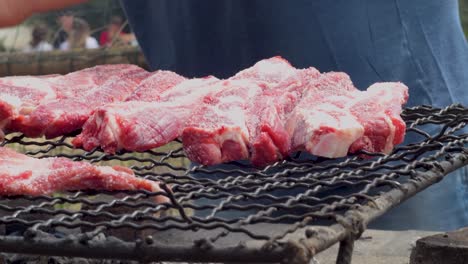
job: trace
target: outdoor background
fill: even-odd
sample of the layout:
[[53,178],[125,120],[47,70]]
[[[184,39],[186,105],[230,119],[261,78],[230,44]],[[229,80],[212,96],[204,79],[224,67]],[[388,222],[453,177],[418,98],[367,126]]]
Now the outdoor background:
[[[56,20],[57,16],[59,12],[50,12],[50,13],[38,15],[28,20],[27,22],[20,26],[12,28],[0,30],[0,52],[20,50],[23,46],[27,44],[30,39],[30,29],[34,23],[41,22],[45,22],[50,28],[52,33],[59,29]],[[71,9],[77,12],[77,16],[84,18],[90,25],[92,30],[93,36],[97,38],[102,30],[104,30],[109,20],[112,15],[125,15],[120,7],[119,1],[111,0],[93,0],[89,2],[73,8]],[[468,0],[459,0],[460,6],[460,14],[466,36],[468,34]],[[128,25],[124,30],[129,31]]]
[[[59,31],[59,26],[57,23],[57,18],[62,11],[57,11],[45,13],[33,16],[21,25],[14,27],[0,30],[0,51],[7,52],[11,52],[20,50],[31,40],[31,28],[37,23],[44,23],[49,27],[50,39],[52,39],[55,32]],[[98,39],[101,32],[106,29],[106,28],[112,15],[119,15],[125,18],[124,13],[119,4],[119,1],[113,0],[93,0],[83,4],[67,9],[68,10],[72,10],[75,15],[86,20],[89,24],[92,32],[92,36]],[[123,30],[128,32],[129,30],[128,24]]]
[[468,36],[468,0],[459,0],[460,6],[460,13],[463,26],[465,34],[465,36]]

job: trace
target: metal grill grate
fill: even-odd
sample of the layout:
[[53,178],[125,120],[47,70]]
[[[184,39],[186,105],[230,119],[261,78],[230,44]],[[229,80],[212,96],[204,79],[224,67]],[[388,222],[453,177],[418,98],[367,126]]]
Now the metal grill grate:
[[226,168],[194,166],[190,168],[179,143],[175,142],[161,148],[143,153],[122,153],[111,156],[96,150],[89,152],[74,149],[69,143],[70,137],[42,141],[27,139],[20,135],[10,136],[3,144],[35,157],[58,156],[100,164],[119,164],[131,167],[139,176],[164,182],[172,187],[171,204],[155,204],[154,199],[156,194],[145,191],[131,192],[67,192],[48,197],[10,197],[0,199],[0,227],[4,228],[0,241],[0,251],[32,254],[127,259],[146,261],[251,261],[297,263],[306,263],[317,253],[341,240],[338,262],[345,263],[350,260],[353,240],[364,230],[366,224],[403,200],[434,183],[451,171],[468,164],[468,136],[463,129],[468,121],[468,109],[458,104],[442,109],[425,106],[405,109],[403,116],[408,126],[407,138],[412,143],[397,147],[391,155],[364,153],[373,158],[364,160],[355,155],[335,160],[297,156],[258,171],[243,163],[232,163]]

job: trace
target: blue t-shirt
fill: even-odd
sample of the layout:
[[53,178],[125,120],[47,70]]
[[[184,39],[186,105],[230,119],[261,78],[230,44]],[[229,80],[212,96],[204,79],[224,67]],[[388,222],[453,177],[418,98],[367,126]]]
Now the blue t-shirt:
[[[468,46],[462,30],[456,0],[298,0],[206,0],[202,1],[180,0],[122,0],[129,22],[152,69],[172,70],[188,77],[199,77],[210,75],[228,77],[262,59],[278,55],[285,58],[298,68],[312,66],[322,71],[343,71],[349,74],[357,87],[363,89],[377,81],[402,81],[410,88],[409,106],[425,104],[443,107],[456,102],[468,106],[468,96],[465,90],[468,83]],[[380,219],[375,227],[398,229],[410,228],[440,230],[457,228],[468,224],[468,177],[462,169],[440,183],[419,194]]]

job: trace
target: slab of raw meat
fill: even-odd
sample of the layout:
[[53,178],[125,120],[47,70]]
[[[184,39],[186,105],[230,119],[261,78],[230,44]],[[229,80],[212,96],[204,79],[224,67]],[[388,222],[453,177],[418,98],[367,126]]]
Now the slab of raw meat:
[[190,104],[194,100],[199,103],[198,99],[203,99],[204,96],[214,91],[221,89],[217,85],[219,79],[213,76],[205,76],[207,77],[191,79],[183,82],[177,85],[172,88],[165,91],[159,96],[158,102],[170,102],[175,105]]
[[185,106],[175,106],[171,104],[163,103],[133,101],[106,105],[106,106],[97,109],[85,124],[82,133],[73,140],[73,144],[77,147],[81,146],[86,150],[91,150],[99,146],[107,153],[114,153],[119,150],[124,149],[130,151],[143,151],[158,147],[168,143],[172,141],[178,137],[183,127],[182,119],[190,114],[191,107]]
[[242,71],[223,83],[224,87],[220,92],[210,94],[203,104],[195,110],[182,135],[185,152],[191,160],[206,165],[210,165],[242,159],[250,159],[255,166],[263,166],[282,159],[289,154],[290,146],[290,137],[285,128],[286,117],[300,99],[307,82],[319,76],[319,72],[313,68],[298,70],[293,67],[286,61],[278,56],[258,62],[249,68]]
[[376,83],[372,85],[367,89],[367,94],[358,102],[349,107],[351,113],[358,118],[359,122],[364,126],[364,135],[352,144],[349,151],[352,153],[362,150],[370,152],[378,152],[388,154],[393,150],[394,146],[403,142],[406,129],[406,125],[400,115],[402,110],[401,106],[407,102],[408,96],[408,89],[404,84],[396,82]]
[[260,95],[253,99],[253,104],[248,108],[247,115],[250,129],[250,137],[249,139],[251,155],[250,160],[254,166],[263,167],[267,165],[283,159],[290,154],[291,140],[291,136],[286,129],[286,122],[289,115],[301,99],[308,86],[311,81],[319,78],[320,74],[315,68],[308,68],[294,71],[296,72],[275,85],[272,85]]
[[56,98],[56,90],[51,80],[56,76],[42,76],[38,77],[30,76],[14,76],[12,77],[8,77],[0,78],[0,132],[2,139],[4,131],[7,133],[11,128],[11,123],[17,118],[22,115],[28,114],[32,111],[42,102]]
[[248,116],[248,109],[251,105],[254,98],[262,94],[267,85],[246,79],[244,80],[237,80],[227,80],[221,82],[219,92],[214,92],[205,97],[204,103],[194,110],[182,133],[182,139],[185,152],[188,158],[193,161],[206,165],[210,165],[237,160],[244,160],[250,158],[249,148],[250,130],[256,129],[257,122],[249,117],[256,118],[256,116]]
[[0,78],[0,87],[5,86],[27,88],[47,94],[47,98],[55,98],[56,96],[55,94],[57,89],[55,81],[59,75],[46,75],[44,76],[16,76],[4,77]]
[[364,129],[356,117],[346,108],[346,104],[353,102],[361,92],[356,89],[348,75],[341,73],[325,73],[316,80],[311,82],[301,101],[288,118],[286,127],[291,136],[291,145],[292,151],[301,150],[306,150],[310,153],[319,156],[332,158],[333,157],[341,157],[346,155],[351,144],[363,135]]
[[[143,91],[136,90],[129,100],[161,102],[157,105],[153,104],[120,103],[105,106],[98,109],[85,125],[82,133],[73,141],[75,145],[90,150],[98,146],[111,153],[121,149],[137,151],[143,151],[165,144],[178,137],[186,119],[196,106],[194,102],[208,94],[209,89],[214,90],[225,89],[227,85],[211,86],[206,83],[212,82],[214,77],[183,82],[170,88],[172,84],[180,82],[183,78],[174,73],[161,71],[142,82],[140,86]],[[252,67],[241,72],[231,79],[233,80],[249,78],[257,81],[267,80],[273,83],[281,82],[295,73],[295,69],[286,61],[278,57],[258,62]],[[149,87],[158,85],[163,82],[162,87]],[[202,79],[202,86],[198,83]],[[158,91],[156,95],[153,91]]]
[[186,78],[175,73],[170,71],[160,71],[153,73],[148,77],[141,82],[129,98],[127,98],[127,101],[142,101],[149,102],[158,101],[162,93],[172,88],[177,85],[186,80]]
[[80,97],[84,92],[88,93],[92,90],[97,90],[104,84],[113,79],[120,79],[126,82],[132,82],[138,84],[143,80],[150,76],[152,74],[135,65],[125,64],[115,64],[113,65],[100,65],[73,72],[65,75],[60,76],[54,79],[54,83],[59,87],[57,94],[57,98],[70,99]]
[[349,77],[343,73],[325,73],[316,82],[312,82],[303,98],[290,115],[286,127],[291,136],[292,150],[306,150],[310,153],[319,156],[333,158],[346,156],[348,152],[355,152],[359,150],[389,153],[395,144],[400,144],[404,136],[405,125],[400,116],[401,107],[407,100],[407,87],[399,83],[376,84],[365,91],[358,91],[353,85]]
[[296,73],[296,69],[286,60],[278,56],[267,59],[262,60],[258,62],[251,67],[241,71],[234,76],[229,79],[234,80],[243,80],[247,79],[265,82],[271,84],[277,84],[281,82],[290,77]]
[[96,147],[100,146],[106,153],[113,153],[122,149],[133,151],[143,151],[158,147],[168,143],[174,140],[180,136],[182,130],[196,105],[200,105],[205,95],[219,88],[216,84],[219,80],[214,77],[210,76],[205,78],[187,80],[161,94],[159,98],[159,102],[146,102],[136,101],[111,104],[98,108],[85,124],[82,133],[73,140],[73,144],[78,147],[82,146],[86,150],[91,150]]
[[47,138],[52,138],[70,133],[80,129],[95,109],[106,104],[116,102],[125,101],[135,89],[139,83],[148,73],[139,67],[122,65],[109,65],[108,68],[103,66],[99,66],[59,77],[61,81],[55,81],[61,85],[66,84],[68,88],[58,92],[60,98],[41,103],[36,109],[27,115],[21,116],[15,123],[14,129],[21,132],[29,137],[38,137],[43,135]]
[[[40,159],[27,156],[5,147],[0,147],[0,195],[10,196],[17,195],[48,195],[56,192],[78,190],[145,190],[153,192],[161,191],[159,184],[160,183],[136,177],[132,170],[124,167],[116,166],[112,167],[106,166],[98,166],[85,162],[78,162],[63,158],[46,158]],[[159,195],[156,199],[160,202],[168,202],[166,196]]]

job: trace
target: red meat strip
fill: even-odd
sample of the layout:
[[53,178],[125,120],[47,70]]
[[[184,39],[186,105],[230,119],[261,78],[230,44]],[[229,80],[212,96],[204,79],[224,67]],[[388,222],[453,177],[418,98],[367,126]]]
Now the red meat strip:
[[229,79],[234,80],[244,80],[246,79],[260,81],[271,84],[277,84],[296,74],[296,69],[286,60],[278,56],[267,59],[261,60],[251,67],[241,71],[234,76]]
[[286,122],[289,115],[301,99],[308,86],[306,84],[320,76],[320,73],[314,68],[297,70],[290,76],[282,79],[282,81],[266,90],[260,95],[254,98],[250,106],[247,111],[250,133],[249,144],[250,142],[251,155],[250,160],[254,166],[262,167],[283,159],[290,154],[291,140],[291,136],[286,128]]
[[407,102],[408,96],[408,89],[404,84],[396,82],[390,83],[376,83],[370,86],[367,90],[367,94],[354,104],[349,107],[349,111],[357,118],[364,128],[364,132],[363,136],[353,143],[350,147],[350,152],[353,153],[362,150],[373,152],[379,152],[389,154],[395,146],[403,142],[406,129],[406,125],[400,115],[402,110],[401,106]]
[[41,103],[45,101],[55,99],[56,97],[56,88],[52,81],[55,76],[40,77],[28,76],[16,76],[12,77],[8,77],[0,78],[0,133],[3,138],[3,132],[7,133],[11,129],[11,124],[18,118],[23,115],[29,114],[32,111]]
[[[102,85],[105,85],[106,83],[115,79],[119,79],[125,82],[131,82],[134,86],[132,91],[137,88],[135,86],[152,74],[137,66],[128,64],[115,64],[113,65],[99,65],[94,67],[88,68],[60,76],[54,79],[54,82],[58,88],[57,97],[61,99],[73,99],[81,97],[84,93],[88,93],[98,91]],[[128,98],[129,94],[126,95]]]
[[220,90],[205,97],[203,104],[194,110],[182,134],[182,139],[185,152],[188,158],[193,161],[206,165],[210,165],[237,160],[244,160],[250,158],[249,149],[250,130],[255,129],[256,122],[249,119],[247,108],[251,105],[252,99],[262,94],[263,90],[267,88],[265,84],[247,80],[229,80],[220,82]]
[[159,101],[161,94],[177,85],[186,80],[187,79],[173,72],[169,71],[157,71],[147,78],[143,80],[133,93],[126,101],[143,101],[148,102]]
[[58,91],[58,99],[43,102],[27,115],[20,116],[15,124],[14,129],[21,132],[29,137],[39,137],[43,135],[47,138],[52,138],[70,133],[80,129],[95,109],[106,104],[126,100],[135,89],[141,80],[148,76],[148,73],[139,67],[131,65],[109,65],[105,66],[98,66],[59,77],[53,81],[61,86],[63,89]]
[[306,150],[310,153],[318,156],[329,157],[341,157],[348,153],[349,146],[363,134],[363,127],[355,117],[344,107],[348,102],[352,102],[360,92],[354,87],[348,75],[341,73],[327,73],[322,75],[317,79],[308,84],[307,90],[304,94],[302,99],[288,118],[286,127],[291,137],[292,151],[301,150]]
[[187,80],[164,92],[159,97],[159,102],[146,102],[136,101],[111,104],[98,108],[85,124],[82,133],[73,140],[73,144],[78,147],[81,146],[87,151],[99,146],[105,151],[109,153],[113,153],[121,149],[132,151],[143,151],[164,145],[179,137],[184,127],[187,120],[192,114],[194,108],[201,103],[205,95],[219,88],[216,84],[219,80],[214,77],[210,76],[205,78]]
[[242,159],[250,159],[255,166],[263,166],[282,159],[290,153],[290,136],[285,128],[286,118],[301,98],[310,80],[318,78],[320,74],[317,70],[313,68],[298,70],[293,67],[285,60],[279,57],[274,57],[269,59],[262,60],[251,67],[240,72],[223,84],[224,88],[217,92],[209,95],[203,104],[195,110],[182,135],[183,142],[185,151],[190,159],[205,165],[210,165]]
[[[11,149],[0,147],[0,195],[10,196],[15,195],[48,195],[54,192],[91,189],[96,190],[145,190],[155,192],[161,191],[159,184],[160,183],[136,177],[133,171],[127,168],[116,166],[112,167],[106,166],[97,166],[84,162],[78,162],[63,158],[47,158],[39,159],[31,157],[18,153]],[[164,196],[160,194],[157,198],[157,202],[166,202],[169,200]]]
[[325,73],[318,80],[311,82],[303,98],[288,118],[286,127],[291,136],[292,150],[306,150],[314,155],[332,158],[343,157],[349,152],[355,152],[359,150],[364,150],[372,152],[382,152],[387,153],[392,150],[394,145],[401,143],[404,136],[405,126],[399,115],[401,111],[401,105],[407,101],[407,87],[399,83],[393,83],[375,84],[366,91],[359,91],[353,85],[349,77],[343,73]]

